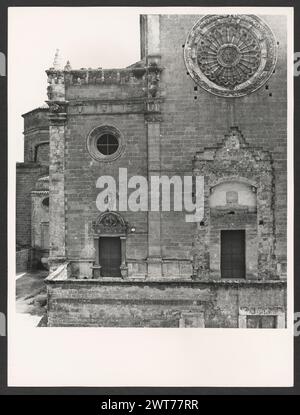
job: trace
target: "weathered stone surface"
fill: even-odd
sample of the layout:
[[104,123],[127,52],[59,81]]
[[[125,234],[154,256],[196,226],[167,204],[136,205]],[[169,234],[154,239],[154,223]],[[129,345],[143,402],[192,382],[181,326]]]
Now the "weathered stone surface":
[[240,309],[242,308],[242,315],[246,314],[244,308],[250,308],[249,314],[260,308],[267,309],[267,313],[276,315],[279,311],[285,310],[285,300],[286,292],[284,282],[253,283],[191,282],[147,282],[107,282],[96,280],[67,280],[63,281],[48,281],[48,326],[90,326],[113,327],[224,327],[238,328]]

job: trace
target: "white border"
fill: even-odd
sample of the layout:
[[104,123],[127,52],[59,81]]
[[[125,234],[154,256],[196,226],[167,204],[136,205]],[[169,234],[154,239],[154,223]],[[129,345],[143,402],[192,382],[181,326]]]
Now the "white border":
[[[258,387],[281,386],[285,387],[293,385],[293,8],[252,8],[245,7],[223,8],[173,8],[134,8],[140,14],[173,14],[242,13],[287,15],[288,22],[288,186],[288,328],[275,330],[205,329],[120,329],[98,328],[29,328],[24,321],[21,326],[15,311],[15,188],[16,181],[14,147],[15,137],[8,137],[8,328],[8,386],[184,386],[199,386],[214,387],[223,386]],[[9,78],[10,68],[13,63],[9,58],[8,65],[8,109],[10,122],[10,103],[13,80]],[[124,8],[124,19],[127,12],[132,12],[133,8]],[[92,14],[94,8],[88,8]],[[58,13],[63,8],[57,8]],[[9,15],[13,8],[9,8]]]

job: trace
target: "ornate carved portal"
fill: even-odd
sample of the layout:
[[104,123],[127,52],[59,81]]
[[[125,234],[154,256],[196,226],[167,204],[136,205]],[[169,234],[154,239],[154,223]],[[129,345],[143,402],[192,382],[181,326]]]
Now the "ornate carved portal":
[[121,263],[120,270],[122,278],[127,278],[128,272],[128,268],[126,262],[126,241],[128,229],[128,224],[124,220],[120,214],[113,212],[108,211],[103,213],[93,222],[92,226],[94,238],[95,258],[95,263],[93,267],[94,272],[93,273],[94,278],[101,278],[101,268],[99,246],[99,242],[100,238],[119,238],[121,245]]
[[273,189],[273,173],[270,153],[258,147],[250,147],[237,127],[232,127],[223,142],[214,147],[207,148],[196,154],[194,162],[194,175],[204,175],[204,220],[197,225],[197,230],[195,234],[193,254],[194,260],[194,277],[206,279],[221,279],[221,230],[245,230],[246,279],[276,279],[276,262],[274,252],[275,237],[274,232]]
[[236,97],[245,95],[254,91],[262,86],[272,74],[276,63],[277,55],[277,48],[275,38],[270,28],[258,16],[248,15],[210,15],[199,20],[188,35],[184,51],[184,57],[187,68],[191,76],[201,87],[214,94],[227,97]]

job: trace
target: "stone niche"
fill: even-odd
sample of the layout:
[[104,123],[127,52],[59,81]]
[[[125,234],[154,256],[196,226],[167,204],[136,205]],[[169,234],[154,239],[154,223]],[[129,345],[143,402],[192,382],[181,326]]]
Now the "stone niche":
[[213,210],[225,210],[229,209],[232,211],[238,210],[242,210],[248,212],[256,213],[257,208],[256,187],[242,181],[236,181],[232,180],[222,182],[211,188],[209,201],[210,209]]
[[206,148],[195,156],[193,169],[194,175],[204,175],[204,220],[198,224],[194,242],[195,247],[194,270],[195,278],[210,279],[221,279],[221,230],[245,230],[245,279],[276,279],[276,262],[274,252],[274,222],[273,199],[273,177],[272,162],[270,153],[258,147],[250,147],[237,127],[232,127],[223,141],[214,147]]

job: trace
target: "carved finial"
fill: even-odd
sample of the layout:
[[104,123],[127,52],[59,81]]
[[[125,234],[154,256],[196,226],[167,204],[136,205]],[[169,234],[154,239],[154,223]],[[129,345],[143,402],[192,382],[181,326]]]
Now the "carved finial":
[[70,64],[70,61],[68,60],[64,68],[65,71],[69,71],[73,69],[72,68]]
[[53,68],[56,70],[60,69],[60,64],[59,49],[56,49],[56,51],[53,63]]

